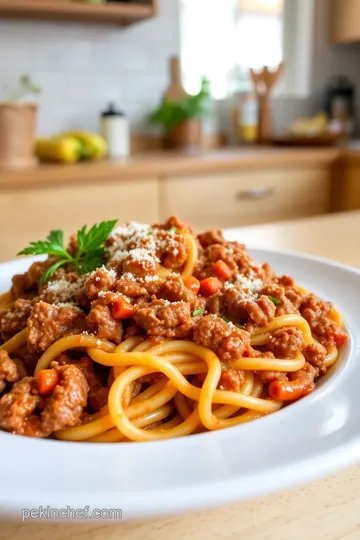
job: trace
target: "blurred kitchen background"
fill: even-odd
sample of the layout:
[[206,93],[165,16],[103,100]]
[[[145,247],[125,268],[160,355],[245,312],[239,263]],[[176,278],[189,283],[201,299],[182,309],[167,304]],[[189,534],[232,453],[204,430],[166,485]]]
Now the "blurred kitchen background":
[[174,212],[197,229],[238,226],[360,208],[360,145],[356,144],[360,126],[360,0],[150,0],[146,1],[57,0],[0,0],[0,194],[1,260],[10,258],[29,241],[46,235],[50,228],[61,227],[69,233],[84,224],[115,216],[124,221],[132,219],[154,223]]

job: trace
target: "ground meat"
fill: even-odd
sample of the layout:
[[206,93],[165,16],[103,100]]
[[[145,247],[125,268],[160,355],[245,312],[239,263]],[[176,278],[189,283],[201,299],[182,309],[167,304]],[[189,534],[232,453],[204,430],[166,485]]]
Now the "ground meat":
[[4,340],[8,339],[11,336],[26,328],[27,320],[30,315],[32,308],[32,301],[26,299],[18,298],[11,309],[1,312],[0,313],[0,323],[1,335]]
[[157,293],[157,297],[172,302],[185,301],[191,304],[194,301],[195,295],[192,291],[186,288],[181,277],[182,276],[174,276],[168,278],[160,287]]
[[279,285],[285,287],[294,287],[295,285],[295,281],[292,277],[285,275],[275,278],[274,282]]
[[286,295],[286,290],[284,287],[274,284],[266,284],[261,291],[261,295],[270,296],[278,300],[280,302],[276,306],[276,316],[280,316],[286,314],[298,313],[297,309]]
[[223,236],[223,232],[220,230],[212,230],[214,231],[209,231],[204,233],[197,236],[197,238],[200,244],[203,248],[206,248],[214,244],[223,244],[226,242]]
[[[244,292],[238,287],[231,287],[233,288],[226,289],[223,293],[223,299],[222,303],[225,311],[228,316],[233,320],[241,324],[247,321],[248,316],[248,312],[246,308],[247,302],[244,302]],[[221,302],[220,305],[221,308]]]
[[264,284],[270,283],[274,280],[275,276],[275,273],[273,269],[270,265],[270,264],[266,262],[262,266],[263,273],[263,277],[262,280]]
[[116,291],[131,298],[135,298],[147,295],[147,290],[145,286],[138,282],[122,278],[116,282],[115,287]]
[[263,370],[257,370],[254,372],[257,378],[261,383],[266,384],[270,383],[274,381],[286,381],[289,379],[288,378],[284,372],[271,371]]
[[75,365],[66,365],[58,368],[61,378],[60,382],[55,388],[53,393],[46,401],[45,407],[41,414],[41,427],[44,432],[48,434],[66,428],[75,426],[78,422],[83,410],[87,403],[88,387],[84,374]]
[[208,313],[216,315],[221,317],[221,316],[225,315],[227,309],[227,305],[225,297],[223,293],[221,292],[220,292],[208,298],[206,302],[206,309]]
[[38,292],[38,284],[41,277],[44,271],[48,268],[56,261],[56,257],[50,257],[45,261],[34,262],[27,271],[23,274],[19,274],[14,276],[12,280],[12,285],[11,292],[15,299],[26,296],[29,293]]
[[347,335],[344,330],[340,327],[332,320],[324,317],[314,324],[310,325],[314,334],[320,343],[326,347],[329,347],[333,345],[339,346],[343,344],[347,339]]
[[229,369],[225,369],[222,373],[217,387],[221,390],[237,392],[240,392],[241,385],[244,381],[244,372],[236,370],[231,368]]
[[9,357],[8,353],[4,350],[0,350],[0,395],[4,391],[8,383],[15,383],[20,379],[20,375],[18,371],[17,364]]
[[329,317],[332,307],[331,302],[322,301],[313,294],[308,294],[303,300],[300,307],[301,315],[306,319],[310,326],[312,331],[316,336],[319,342],[327,347],[335,344],[338,346],[342,344],[346,341],[347,337],[346,333],[331,319]]
[[11,391],[3,396],[0,400],[0,426],[8,431],[20,435],[35,437],[46,437],[57,430],[75,426],[80,418],[87,401],[88,385],[82,372],[73,365],[66,365],[57,368],[60,375],[60,381],[50,396],[44,398],[39,395],[34,377],[25,377],[19,382],[15,383]]
[[303,354],[306,360],[312,365],[319,369],[320,374],[325,374],[327,370],[325,363],[325,359],[327,354],[327,350],[323,345],[316,343],[309,345],[304,349]]
[[71,307],[62,307],[48,304],[42,301],[34,305],[32,313],[27,322],[28,332],[28,342],[34,351],[44,351],[54,342],[65,335],[73,333],[78,333],[85,329],[84,325],[85,321],[85,315],[80,309]]
[[20,362],[25,370],[24,376],[28,374],[33,374],[35,368],[40,356],[39,352],[34,351],[32,347],[29,343],[25,343],[27,344],[16,351],[16,360]]
[[99,295],[101,293],[109,291],[114,285],[116,281],[116,278],[113,273],[108,271],[105,267],[101,267],[89,276],[85,283],[85,289],[87,297],[91,300],[95,300]]
[[159,264],[157,259],[155,256],[151,256],[150,251],[147,257],[136,258],[131,254],[123,260],[122,265],[122,271],[125,273],[129,273],[133,274],[138,277],[143,278],[147,276],[153,276],[157,274],[159,269]]
[[276,358],[293,358],[304,349],[305,345],[303,334],[299,328],[295,327],[284,327],[276,329],[272,332],[269,339],[268,348],[274,354]]
[[88,356],[84,356],[77,360],[72,360],[65,354],[64,354],[51,364],[52,369],[62,365],[75,365],[84,375],[89,388],[88,395],[88,405],[96,412],[106,405],[109,391],[108,387],[103,385],[102,378],[95,370],[94,364]]
[[11,391],[0,398],[0,426],[10,432],[20,435],[39,437],[48,436],[43,431],[41,427],[41,421],[40,417],[34,414],[35,410],[43,406],[43,401],[37,391],[34,377],[26,377],[19,382],[15,383]]
[[[90,332],[94,333],[98,338],[112,341],[113,343],[120,344],[122,340],[123,332],[123,324],[121,320],[117,320],[113,318],[110,307],[99,302],[99,300],[92,303],[90,312],[86,319]],[[105,299],[102,296],[100,300]],[[106,294],[112,294],[111,292]]]
[[183,301],[179,302],[171,303],[165,300],[159,299],[160,300],[153,299],[151,303],[138,309],[134,317],[135,322],[146,330],[147,334],[162,337],[183,339],[189,336],[190,331],[193,325],[193,321],[189,304]]
[[218,317],[209,315],[211,316],[201,317],[194,330],[194,341],[198,344],[211,349],[217,354],[221,361],[228,362],[236,359],[241,356],[246,347],[250,341],[250,335],[234,326],[227,323],[222,319]]
[[295,308],[297,310],[299,309],[303,299],[303,295],[299,288],[295,287],[286,287],[284,293],[286,297],[292,304]]
[[166,231],[175,228],[179,231],[187,231],[191,233],[192,233],[192,229],[186,224],[180,220],[177,216],[170,216],[167,221],[163,224],[155,224],[152,228],[162,229]]
[[248,314],[251,321],[250,322],[254,323],[259,326],[267,326],[274,318],[276,309],[274,303],[266,296],[261,296],[255,301],[243,302],[242,305]]
[[162,265],[166,268],[175,270],[183,267],[187,260],[188,256],[188,245],[186,239],[183,235],[179,234],[170,233],[166,231],[158,231],[156,237],[156,243],[158,247],[158,251],[157,253]]
[[303,298],[300,308],[300,312],[302,316],[306,319],[312,329],[313,329],[318,322],[323,318],[328,316],[332,308],[332,303],[320,300],[319,298],[312,294],[310,294]]

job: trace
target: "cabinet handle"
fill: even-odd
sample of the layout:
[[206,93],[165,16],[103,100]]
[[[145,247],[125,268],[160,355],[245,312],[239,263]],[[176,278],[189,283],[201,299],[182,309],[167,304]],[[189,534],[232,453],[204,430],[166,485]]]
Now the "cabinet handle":
[[275,194],[275,189],[272,187],[262,187],[260,188],[255,188],[247,190],[242,190],[236,193],[236,199],[241,200],[257,200],[267,198]]

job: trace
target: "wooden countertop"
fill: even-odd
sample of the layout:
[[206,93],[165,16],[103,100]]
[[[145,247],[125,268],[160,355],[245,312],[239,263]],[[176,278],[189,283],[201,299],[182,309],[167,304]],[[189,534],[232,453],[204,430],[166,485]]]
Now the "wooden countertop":
[[[355,466],[346,471],[302,487],[242,505],[235,505],[149,523],[125,525],[97,524],[86,522],[73,525],[50,525],[43,521],[31,523],[0,523],[0,539],[35,540],[43,539],[62,540],[69,538],[73,540],[138,540],[143,537],[152,540],[203,540],[207,538],[226,540],[241,538],[248,540],[296,540],[306,538],[310,540],[360,540],[360,466]],[[360,230],[360,212],[351,212],[290,222],[277,223],[239,229],[242,241],[254,247],[297,250],[331,258],[337,261],[360,267],[360,254],[357,235],[353,232]],[[342,238],[342,242],[334,241],[335,237]]]
[[297,148],[254,147],[250,148],[227,148],[210,151],[202,151],[198,153],[170,152],[157,152],[135,155],[127,159],[115,161],[104,160],[99,162],[83,163],[72,165],[42,164],[33,169],[17,171],[0,171],[0,188],[8,188],[66,183],[85,183],[104,179],[118,181],[125,179],[134,179],[175,175],[197,174],[224,171],[256,169],[274,167],[283,167],[310,164],[328,165],[332,163],[342,155],[342,151],[337,148]]

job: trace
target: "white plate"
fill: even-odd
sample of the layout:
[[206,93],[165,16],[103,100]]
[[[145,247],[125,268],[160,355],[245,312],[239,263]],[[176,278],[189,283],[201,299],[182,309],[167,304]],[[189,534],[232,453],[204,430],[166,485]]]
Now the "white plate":
[[[266,494],[316,478],[356,462],[360,457],[360,322],[360,272],[325,260],[287,253],[251,250],[254,259],[270,262],[278,272],[294,276],[299,283],[334,303],[343,315],[350,335],[350,342],[334,370],[313,394],[278,412],[250,423],[216,432],[196,435],[178,439],[148,443],[110,444],[73,443],[25,438],[0,432],[0,450],[3,464],[0,482],[0,513],[21,516],[21,509],[42,507],[61,508],[121,508],[123,520],[152,517],[239,501]],[[0,292],[8,289],[12,275],[25,269],[30,264],[27,259],[0,265]]]

